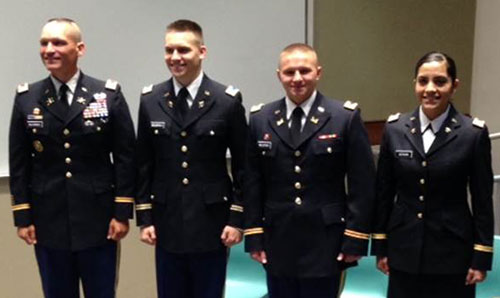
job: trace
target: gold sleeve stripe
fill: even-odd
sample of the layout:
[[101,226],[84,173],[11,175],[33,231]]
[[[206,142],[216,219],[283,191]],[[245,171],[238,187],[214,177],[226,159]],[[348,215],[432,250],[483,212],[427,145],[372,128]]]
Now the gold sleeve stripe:
[[118,203],[134,203],[134,198],[128,197],[115,197],[115,202]]
[[146,210],[152,209],[152,204],[150,203],[146,203],[144,204],[138,204],[136,205],[136,209],[137,211]]
[[259,234],[263,234],[264,232],[263,228],[259,227],[257,228],[253,228],[244,230],[244,234],[245,236],[250,235]]
[[245,209],[241,206],[235,205],[231,205],[230,210],[239,212],[243,212],[244,210]]
[[483,252],[493,253],[493,247],[489,246],[479,245],[481,244],[475,244],[474,246],[474,250],[480,251]]
[[376,240],[383,240],[387,239],[387,235],[385,234],[380,234],[374,233],[373,235],[372,233],[372,238]]
[[12,211],[17,211],[29,209],[31,208],[29,203],[23,203],[25,204],[20,204],[12,206]]
[[370,238],[370,234],[360,233],[362,232],[358,232],[351,230],[347,229],[344,231],[344,235],[349,236],[355,238],[367,240],[371,239]]

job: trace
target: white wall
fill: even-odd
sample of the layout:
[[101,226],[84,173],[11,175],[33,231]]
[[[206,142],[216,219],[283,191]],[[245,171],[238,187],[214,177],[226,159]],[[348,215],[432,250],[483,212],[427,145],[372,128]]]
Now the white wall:
[[47,19],[58,16],[70,17],[78,22],[83,32],[83,38],[87,45],[87,54],[81,60],[81,68],[85,73],[102,79],[113,78],[120,82],[130,106],[135,120],[140,93],[143,86],[162,81],[169,77],[163,58],[164,31],[167,24],[179,18],[190,18],[200,23],[204,30],[208,53],[204,66],[208,75],[222,83],[234,85],[242,90],[244,103],[247,108],[256,103],[271,101],[281,95],[281,87],[276,79],[275,71],[280,50],[290,42],[305,42],[305,0],[254,0],[250,1],[198,0],[183,1],[179,0],[105,0],[68,1],[62,0],[19,0],[15,1],[0,1],[0,35],[2,39],[0,50],[0,91],[2,95],[0,125],[0,176],[7,176],[7,135],[15,88],[20,82],[32,82],[48,76],[38,56],[38,42],[41,28]]

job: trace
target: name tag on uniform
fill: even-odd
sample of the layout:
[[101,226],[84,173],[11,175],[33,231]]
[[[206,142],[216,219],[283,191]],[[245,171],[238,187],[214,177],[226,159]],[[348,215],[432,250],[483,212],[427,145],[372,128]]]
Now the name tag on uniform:
[[413,151],[411,150],[395,150],[396,156],[399,158],[407,158],[411,159],[413,156]]
[[27,120],[27,124],[28,128],[43,128],[44,124],[43,121],[33,120]]
[[154,128],[165,128],[165,122],[161,121],[151,121],[150,124],[151,122],[151,127]]
[[272,147],[272,142],[270,141],[257,141],[257,144],[259,148],[264,149],[269,149],[269,151]]

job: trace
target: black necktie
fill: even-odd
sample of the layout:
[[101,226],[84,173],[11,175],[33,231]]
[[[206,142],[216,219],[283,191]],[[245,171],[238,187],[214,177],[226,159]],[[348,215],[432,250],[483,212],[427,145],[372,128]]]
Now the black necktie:
[[69,89],[67,85],[66,84],[62,84],[59,89],[59,93],[61,102],[67,107],[69,107],[69,104],[67,96],[67,92]]
[[177,102],[179,113],[183,120],[184,118],[185,120],[189,107],[187,101],[188,93],[187,89],[184,87],[179,90],[177,97]]
[[301,130],[302,122],[302,118],[304,113],[301,107],[297,107],[293,110],[291,118],[292,122],[290,127],[291,139],[294,145],[298,145],[300,141]]

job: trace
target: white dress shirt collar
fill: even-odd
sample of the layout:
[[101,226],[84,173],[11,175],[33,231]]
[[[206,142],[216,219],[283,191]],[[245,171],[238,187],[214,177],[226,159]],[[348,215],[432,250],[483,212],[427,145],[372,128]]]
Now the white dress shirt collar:
[[444,113],[443,113],[433,120],[431,121],[425,114],[422,109],[422,106],[419,107],[419,112],[420,128],[422,133],[425,131],[429,124],[429,122],[432,126],[433,133],[437,133],[448,116],[450,108],[450,104],[448,106]]
[[204,73],[201,71],[197,78],[191,82],[188,86],[184,86],[178,82],[174,77],[173,79],[174,91],[176,96],[177,96],[181,88],[186,87],[187,90],[192,100],[194,100],[195,99],[202,82]]
[[[300,105],[304,113],[304,118],[307,118],[308,115],[316,98],[317,92],[317,90],[315,90],[310,97],[301,104]],[[287,120],[289,120],[291,116],[293,111],[297,106],[294,102],[287,97],[285,98],[286,110],[286,116]]]
[[[78,71],[74,74],[72,78],[71,78],[65,83],[68,87],[68,88],[72,95],[73,93],[74,95],[77,85],[80,75],[80,70],[76,70]],[[61,82],[56,78],[54,76],[50,75],[50,78],[55,88],[56,94],[57,92],[58,97],[60,96],[59,91],[60,88],[63,83],[64,82]]]

